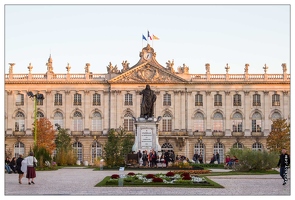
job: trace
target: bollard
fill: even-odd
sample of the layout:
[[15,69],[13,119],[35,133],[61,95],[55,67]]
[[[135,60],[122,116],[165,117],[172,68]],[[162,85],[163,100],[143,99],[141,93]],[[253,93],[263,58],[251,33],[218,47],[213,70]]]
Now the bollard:
[[120,167],[119,170],[119,175],[120,177],[118,181],[118,186],[122,187],[123,186],[124,178],[124,167]]
[[100,170],[103,170],[103,165],[104,159],[101,159],[100,162]]

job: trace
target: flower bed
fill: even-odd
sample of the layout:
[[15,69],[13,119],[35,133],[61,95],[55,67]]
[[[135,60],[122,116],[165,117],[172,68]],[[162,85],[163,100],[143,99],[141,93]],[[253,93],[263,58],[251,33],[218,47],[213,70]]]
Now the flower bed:
[[134,174],[136,173],[130,172],[126,175],[120,176],[118,174],[114,174],[107,180],[105,184],[108,185],[118,185],[118,177],[123,178],[124,184],[125,185],[151,185],[155,184],[168,185],[193,185],[197,183],[199,185],[206,185],[206,186],[210,185],[208,181],[203,177],[200,177],[196,175],[193,175],[186,171],[183,171],[179,172],[168,172],[165,174],[160,173],[158,174],[148,174],[144,175],[140,173]]

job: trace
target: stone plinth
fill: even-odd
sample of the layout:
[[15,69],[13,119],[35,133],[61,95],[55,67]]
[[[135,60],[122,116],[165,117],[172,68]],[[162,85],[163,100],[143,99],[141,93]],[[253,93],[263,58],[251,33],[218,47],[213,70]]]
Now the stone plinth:
[[158,128],[159,120],[158,122],[156,118],[147,118],[149,119],[142,118],[138,118],[134,123],[136,128],[135,131],[135,140],[134,144],[132,148],[132,151],[136,152],[139,150],[143,151],[153,149],[157,152],[161,151],[161,147],[159,144],[159,139]]

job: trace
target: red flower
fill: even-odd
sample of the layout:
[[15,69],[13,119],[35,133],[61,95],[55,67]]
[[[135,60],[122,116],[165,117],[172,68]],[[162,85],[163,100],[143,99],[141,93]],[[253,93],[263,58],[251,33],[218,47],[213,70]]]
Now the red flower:
[[163,182],[163,179],[155,177],[154,179],[153,177],[153,182]]
[[130,176],[134,176],[136,174],[132,172],[129,172],[128,175]]
[[148,179],[156,177],[153,175],[155,174],[147,174],[146,177]]
[[118,179],[119,177],[119,175],[118,174],[114,174],[110,177],[113,179]]
[[189,176],[185,176],[181,179],[184,180],[190,180],[193,179]]
[[189,176],[191,175],[187,172],[185,172],[180,175],[182,176]]
[[167,172],[166,175],[167,176],[174,176],[175,174],[174,173],[170,171],[171,172]]

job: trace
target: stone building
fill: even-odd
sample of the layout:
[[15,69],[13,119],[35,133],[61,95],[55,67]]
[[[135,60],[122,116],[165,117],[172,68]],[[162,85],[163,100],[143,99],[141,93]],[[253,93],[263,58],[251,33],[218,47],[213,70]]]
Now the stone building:
[[140,104],[142,96],[138,94],[148,83],[158,96],[155,105],[155,117],[162,116],[158,129],[159,143],[163,150],[174,150],[175,155],[184,155],[191,159],[195,151],[203,153],[205,162],[209,162],[212,154],[218,151],[221,156],[221,162],[223,162],[225,153],[232,147],[240,148],[245,147],[253,149],[266,149],[266,139],[271,130],[272,119],[281,118],[290,120],[290,75],[286,71],[286,64],[282,63],[282,74],[268,74],[266,64],[263,68],[265,74],[248,74],[249,64],[245,64],[244,73],[238,74],[229,74],[229,65],[225,66],[225,74],[211,74],[209,63],[204,66],[206,73],[202,74],[189,74],[189,67],[184,64],[174,69],[174,61],[167,61],[164,67],[156,61],[156,54],[151,46],[147,45],[140,53],[139,60],[134,66],[130,67],[128,61],[123,61],[121,70],[109,63],[106,74],[96,74],[91,72],[89,62],[85,66],[85,73],[79,74],[70,74],[70,64],[66,65],[67,74],[55,74],[53,68],[53,58],[49,57],[47,65],[47,72],[43,74],[32,74],[33,65],[28,65],[29,74],[19,74],[13,73],[14,63],[10,63],[9,74],[5,74],[5,109],[5,146],[6,152],[14,156],[20,154],[27,154],[34,142],[32,131],[32,125],[34,121],[34,102],[26,94],[30,91],[34,94],[43,94],[45,99],[37,101],[37,118],[46,117],[54,124],[58,124],[68,132],[72,139],[73,147],[77,149],[78,160],[92,162],[96,156],[100,156],[107,137],[108,129],[123,127],[131,133],[135,133],[134,119],[140,116]]

